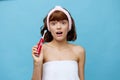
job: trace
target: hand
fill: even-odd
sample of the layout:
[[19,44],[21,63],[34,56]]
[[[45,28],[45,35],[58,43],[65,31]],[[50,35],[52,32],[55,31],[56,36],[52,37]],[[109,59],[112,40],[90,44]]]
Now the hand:
[[32,47],[32,56],[35,62],[40,62],[41,60],[41,55],[38,55],[37,47],[39,46],[36,45]]

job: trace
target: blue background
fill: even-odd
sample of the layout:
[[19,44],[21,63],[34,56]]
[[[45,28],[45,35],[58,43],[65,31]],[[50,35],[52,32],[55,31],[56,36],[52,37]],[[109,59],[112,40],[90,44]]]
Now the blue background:
[[51,8],[52,8],[56,5],[60,5],[64,7],[69,10],[74,19],[76,24],[76,28],[78,37],[76,41],[71,43],[83,46],[86,50],[86,56],[85,75],[85,79],[88,80],[120,80],[120,27],[120,0],[0,0],[0,80],[31,80],[32,73],[33,69],[33,60],[31,54],[31,50],[32,46],[36,44],[41,36],[39,33],[40,33],[40,28],[43,24],[43,19]]

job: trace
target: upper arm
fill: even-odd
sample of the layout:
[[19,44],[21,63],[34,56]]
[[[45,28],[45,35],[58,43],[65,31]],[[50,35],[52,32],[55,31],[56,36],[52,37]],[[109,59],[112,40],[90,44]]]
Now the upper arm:
[[85,49],[81,47],[80,46],[78,53],[79,51],[78,56],[78,64],[79,72],[80,80],[84,80],[84,71],[85,59]]

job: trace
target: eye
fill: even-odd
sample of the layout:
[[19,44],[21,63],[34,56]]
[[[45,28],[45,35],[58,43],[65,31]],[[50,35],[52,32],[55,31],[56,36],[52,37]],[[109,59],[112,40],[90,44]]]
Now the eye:
[[53,22],[49,22],[51,23],[49,24],[53,26],[57,24],[56,23],[55,21],[51,21]]
[[55,25],[55,22],[52,22],[51,25]]
[[67,21],[65,20],[61,21],[61,23],[65,25],[66,23],[67,25]]
[[66,24],[67,23],[63,21],[62,24]]

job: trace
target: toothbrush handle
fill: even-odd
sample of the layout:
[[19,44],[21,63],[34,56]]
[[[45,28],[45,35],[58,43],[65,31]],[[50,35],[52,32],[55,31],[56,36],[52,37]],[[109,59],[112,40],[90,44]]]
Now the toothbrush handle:
[[44,39],[42,38],[41,38],[38,44],[38,49],[37,47],[38,55],[39,57],[41,49],[42,47],[43,42],[44,44]]

